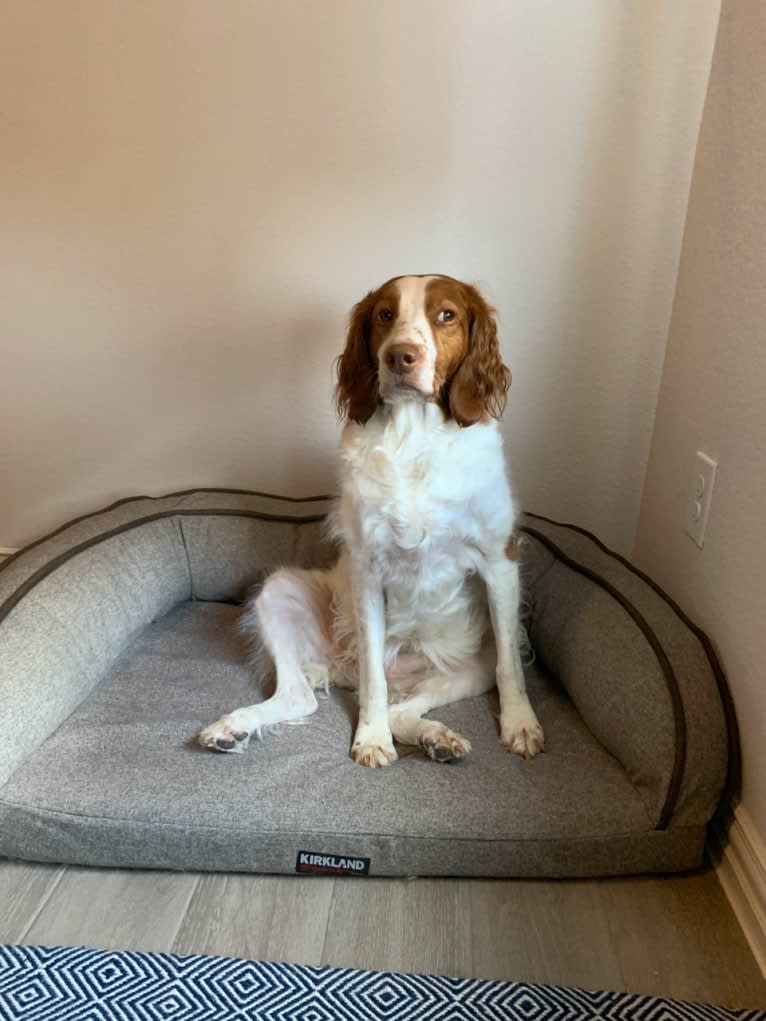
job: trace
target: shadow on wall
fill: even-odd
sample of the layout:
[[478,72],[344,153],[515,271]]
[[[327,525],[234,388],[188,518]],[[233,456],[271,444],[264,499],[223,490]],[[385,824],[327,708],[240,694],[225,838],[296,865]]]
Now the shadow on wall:
[[[536,394],[515,393],[510,414],[524,433],[523,463],[539,508],[566,508],[571,520],[589,523],[613,543],[631,549],[647,465],[671,312],[685,212],[677,200],[688,193],[692,162],[679,142],[679,120],[693,105],[698,86],[685,73],[677,58],[698,26],[698,11],[666,11],[660,4],[620,5],[604,5],[587,49],[580,51],[566,70],[582,93],[582,109],[574,128],[564,126],[551,141],[551,162],[557,165],[556,146],[567,144],[578,172],[555,188],[541,188],[540,229],[555,232],[560,242],[542,246],[558,256],[540,268],[532,251],[530,281],[539,288],[538,307],[546,314],[535,327],[538,342],[529,345],[525,374]],[[539,474],[530,465],[545,465]],[[574,441],[563,444],[562,434]]]

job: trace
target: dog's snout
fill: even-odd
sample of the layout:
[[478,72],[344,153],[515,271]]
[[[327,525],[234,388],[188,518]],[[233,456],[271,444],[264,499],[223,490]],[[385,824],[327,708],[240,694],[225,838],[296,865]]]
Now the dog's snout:
[[412,342],[400,342],[390,346],[385,355],[385,361],[389,370],[399,375],[407,375],[413,372],[418,365],[422,358],[422,350]]

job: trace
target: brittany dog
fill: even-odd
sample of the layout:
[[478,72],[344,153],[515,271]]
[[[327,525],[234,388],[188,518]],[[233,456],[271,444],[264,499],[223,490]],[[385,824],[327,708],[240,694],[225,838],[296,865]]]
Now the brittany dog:
[[498,688],[500,705],[500,738],[507,749],[529,759],[543,749],[543,733],[526,693],[520,651],[518,544],[513,534],[516,510],[506,469],[499,423],[511,377],[501,358],[494,312],[476,288],[444,275],[396,277],[368,295],[353,308],[345,348],[337,363],[337,407],[345,422],[340,447],[340,496],[331,526],[342,550],[334,567],[326,571],[283,568],[272,574],[245,611],[244,626],[256,635],[276,668],[276,689],[268,700],[233,711],[198,734],[201,745],[222,752],[243,752],[251,737],[276,724],[302,719],[317,710],[316,689],[333,685],[358,690],[359,716],[350,756],[365,767],[389,766],[398,758],[394,743],[417,746],[438,763],[462,758],[472,749],[468,739],[424,715],[439,707]]

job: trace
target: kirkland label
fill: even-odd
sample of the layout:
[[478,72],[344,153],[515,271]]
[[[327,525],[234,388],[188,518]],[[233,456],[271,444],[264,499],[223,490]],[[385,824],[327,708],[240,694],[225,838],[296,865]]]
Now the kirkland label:
[[363,876],[369,875],[370,859],[307,851],[299,851],[297,856],[295,872],[300,873]]

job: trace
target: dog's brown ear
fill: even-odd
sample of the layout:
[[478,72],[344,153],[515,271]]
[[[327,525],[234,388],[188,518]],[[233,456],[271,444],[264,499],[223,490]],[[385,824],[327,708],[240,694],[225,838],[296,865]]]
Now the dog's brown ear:
[[339,417],[363,424],[372,416],[379,404],[377,369],[374,363],[370,349],[370,320],[377,292],[371,292],[351,310],[345,349],[337,361],[336,405]]
[[451,413],[460,426],[468,426],[489,418],[500,418],[505,406],[507,393],[511,382],[511,373],[502,360],[498,338],[495,310],[489,306],[477,288],[466,285],[469,307],[469,332],[467,353],[452,379],[449,390],[449,407]]

